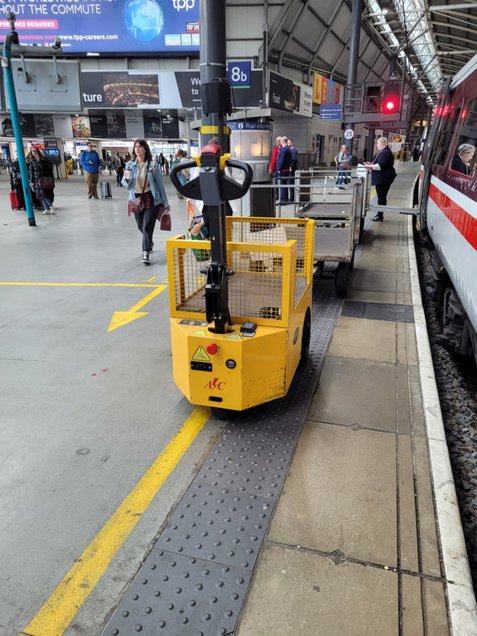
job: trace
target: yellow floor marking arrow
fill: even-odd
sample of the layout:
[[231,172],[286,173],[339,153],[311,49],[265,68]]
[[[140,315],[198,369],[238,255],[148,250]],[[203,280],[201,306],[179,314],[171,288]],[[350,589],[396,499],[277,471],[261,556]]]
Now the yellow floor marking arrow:
[[146,279],[146,282],[154,282],[156,280],[156,276],[153,276],[148,279]]
[[140,309],[163,291],[168,287],[164,285],[160,285],[154,290],[126,311],[119,311],[113,312],[113,315],[107,330],[108,333],[144,316],[148,315],[149,312],[139,312]]

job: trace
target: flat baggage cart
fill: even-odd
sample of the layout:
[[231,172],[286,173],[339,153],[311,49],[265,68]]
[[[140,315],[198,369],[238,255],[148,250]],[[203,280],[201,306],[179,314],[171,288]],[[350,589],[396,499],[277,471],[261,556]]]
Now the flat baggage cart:
[[362,236],[365,210],[364,199],[365,183],[361,178],[354,182],[343,191],[327,187],[328,176],[320,174],[311,179],[309,200],[305,209],[298,211],[297,216],[309,218],[315,220],[315,247],[314,251],[315,265],[315,276],[323,276],[326,264],[335,264],[334,270],[335,286],[338,297],[342,298],[346,296],[349,285],[354,264],[355,249]]

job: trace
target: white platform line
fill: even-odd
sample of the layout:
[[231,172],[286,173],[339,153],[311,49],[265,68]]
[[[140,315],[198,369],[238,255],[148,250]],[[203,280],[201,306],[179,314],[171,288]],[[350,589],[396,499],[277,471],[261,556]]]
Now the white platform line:
[[444,574],[446,578],[452,636],[477,636],[477,606],[471,577],[453,476],[448,450],[427,331],[426,322],[421,300],[421,294],[413,238],[412,218],[408,218],[408,238],[411,286],[415,320],[415,327],[424,413],[426,424],[432,477],[443,559]]

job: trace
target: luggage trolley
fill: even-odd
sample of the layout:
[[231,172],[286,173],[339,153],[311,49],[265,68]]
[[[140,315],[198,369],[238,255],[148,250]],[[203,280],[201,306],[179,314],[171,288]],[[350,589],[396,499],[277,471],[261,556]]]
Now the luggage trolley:
[[[238,411],[282,397],[287,393],[299,364],[307,357],[310,340],[313,273],[314,221],[295,218],[225,217],[225,201],[242,197],[251,185],[252,173],[250,166],[221,154],[221,147],[213,144],[204,147],[197,161],[184,162],[171,169],[171,181],[183,196],[202,200],[209,217],[210,240],[195,241],[179,235],[167,241],[173,374],[175,382],[192,404],[214,407],[219,412],[230,410]],[[182,186],[178,179],[178,172],[197,165],[200,169],[197,177]],[[223,172],[226,166],[243,171],[245,178],[241,185]]]
[[308,197],[306,210],[297,212],[298,216],[313,219],[315,223],[315,251],[316,275],[319,277],[323,275],[325,263],[337,263],[334,270],[336,294],[341,298],[346,296],[354,264],[354,256],[356,245],[361,240],[363,232],[365,209],[364,184],[361,178],[343,193],[333,188],[329,191],[327,184],[328,175],[313,175],[314,184],[308,185]]

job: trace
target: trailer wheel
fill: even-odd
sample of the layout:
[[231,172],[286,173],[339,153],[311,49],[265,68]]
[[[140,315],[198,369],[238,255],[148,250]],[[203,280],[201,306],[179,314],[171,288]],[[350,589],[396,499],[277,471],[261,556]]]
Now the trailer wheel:
[[311,335],[311,313],[308,307],[305,317],[302,330],[301,352],[300,355],[300,365],[304,365],[307,359],[309,354]]
[[228,409],[217,407],[212,407],[210,408],[211,412],[211,415],[215,418],[219,420],[226,420],[230,419],[231,415],[233,412]]
[[351,275],[352,265],[351,263],[344,262],[340,262],[336,271],[335,278],[335,287],[337,294],[338,298],[345,298],[349,284]]

